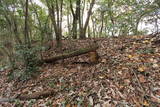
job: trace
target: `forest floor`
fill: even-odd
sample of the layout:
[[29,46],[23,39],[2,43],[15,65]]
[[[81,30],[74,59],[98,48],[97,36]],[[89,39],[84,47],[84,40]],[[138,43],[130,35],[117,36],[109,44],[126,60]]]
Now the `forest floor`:
[[[8,78],[7,75],[9,71],[0,72],[0,98],[8,98],[13,96],[17,94],[30,94],[36,92],[42,92],[51,89],[55,89],[56,93],[46,98],[35,100],[25,100],[21,101],[17,100],[11,103],[7,102],[1,102],[0,107],[18,107],[22,106],[27,107],[57,107],[55,106],[70,107],[129,107],[133,106],[138,107],[160,107],[160,42],[156,42],[157,38],[150,36],[125,36],[121,37],[117,37],[103,38],[95,39],[100,47],[97,51],[100,57],[101,61],[96,64],[76,64],[73,62],[87,62],[89,59],[87,54],[82,55],[58,61],[53,64],[45,64],[40,67],[40,75],[30,80],[25,82],[21,82],[13,81],[8,82]],[[94,39],[85,39],[87,40],[75,40],[69,41],[65,40],[63,49],[67,51],[71,51],[80,48],[85,47],[93,41]],[[57,54],[54,48],[45,52],[44,55],[45,57],[49,57]]]

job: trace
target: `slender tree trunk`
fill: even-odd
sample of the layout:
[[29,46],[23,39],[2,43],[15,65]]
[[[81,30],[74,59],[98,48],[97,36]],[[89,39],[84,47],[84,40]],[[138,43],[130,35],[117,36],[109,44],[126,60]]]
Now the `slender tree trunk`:
[[85,39],[86,37],[86,31],[89,21],[90,17],[92,13],[92,9],[95,3],[95,0],[92,0],[90,4],[90,8],[89,8],[86,20],[83,28],[81,29],[80,34],[80,39]]
[[88,38],[91,38],[91,32],[89,24],[88,27]]
[[138,26],[141,19],[141,17],[137,19],[136,24],[134,35],[137,35],[138,33]]
[[[61,40],[62,34],[60,26],[60,15],[59,11],[60,13],[59,7],[58,0],[56,0],[56,11],[57,15],[56,13],[57,19],[57,23],[56,28],[57,26],[56,36],[57,46],[59,49],[62,45]],[[53,5],[54,5],[54,4],[53,3]]]
[[81,19],[80,22],[80,23],[81,29],[82,27],[84,23],[83,24],[84,18],[84,12],[86,5],[86,0],[83,0],[83,8],[81,10],[79,15]]
[[[31,3],[34,11],[37,19],[38,21],[39,29],[38,30],[40,31],[41,39],[41,47],[43,45],[44,39],[44,35],[45,35],[42,25],[42,23],[38,14],[37,10],[34,6],[32,0],[30,0]],[[36,20],[36,19],[35,18],[35,20]]]
[[68,32],[68,35],[72,34],[71,33],[71,32],[70,19],[69,8],[67,10],[67,26],[68,30],[67,28]]
[[29,48],[30,46],[29,34],[28,23],[28,0],[26,0],[26,4],[25,17],[25,30],[24,34],[25,38],[25,43]]
[[[78,13],[78,17],[79,29],[79,37],[80,39],[80,34],[82,30],[83,26],[83,14],[81,17],[81,7],[79,3]],[[78,2],[81,3],[81,0]]]
[[63,0],[61,0],[60,9],[60,28],[61,36],[60,34],[61,37],[59,38],[62,38],[62,23],[63,13],[62,8],[63,10]]
[[[25,50],[31,48],[29,39],[29,35],[28,22],[28,0],[26,0],[25,7],[25,22],[24,35],[24,40],[26,46],[28,46],[24,48]],[[26,69],[29,65],[29,61],[30,59],[26,56],[29,56],[25,53],[23,53],[24,61]]]
[[101,34],[102,36],[102,33],[104,25],[104,12],[101,12],[101,26],[100,30],[99,37],[102,37]]
[[78,18],[80,7],[80,0],[77,0],[76,3],[76,8],[75,12],[74,12],[72,4],[72,1],[70,0],[70,7],[72,14],[73,18],[72,29],[72,35],[73,39],[77,39],[77,26],[78,22],[77,24],[78,20],[79,16]]
[[62,36],[62,24],[61,26],[62,22],[62,18],[59,17],[62,17],[62,10],[63,6],[62,8],[63,0],[61,0],[60,4],[61,2],[60,7],[58,3],[59,3],[58,0],[56,0],[55,5],[54,3],[50,4],[48,0],[46,0],[47,5],[49,10],[49,13],[51,18],[55,33],[56,37],[57,45],[58,48],[61,48],[62,44],[62,38],[61,40]]
[[95,38],[96,37],[95,33],[96,31],[95,26],[95,22],[93,18],[91,16],[92,23],[92,27],[93,37]]

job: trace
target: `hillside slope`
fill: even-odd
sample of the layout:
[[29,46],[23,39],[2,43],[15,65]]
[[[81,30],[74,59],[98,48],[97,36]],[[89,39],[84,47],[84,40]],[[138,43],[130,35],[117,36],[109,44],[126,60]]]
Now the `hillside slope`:
[[[46,98],[35,100],[30,100],[18,101],[10,103],[6,102],[0,103],[1,106],[12,107],[16,105],[23,105],[27,106],[32,105],[33,107],[54,106],[59,105],[69,107],[77,107],[77,105],[81,105],[82,107],[93,106],[99,107],[101,106],[105,107],[126,106],[137,106],[135,107],[146,106],[155,107],[160,105],[160,43],[155,42],[157,37],[145,36],[127,36],[123,37],[119,37],[103,38],[95,39],[99,45],[99,49],[97,51],[100,57],[101,61],[96,64],[75,64],[74,61],[87,62],[89,59],[88,55],[83,55],[58,61],[53,64],[44,64],[40,69],[41,74],[38,76],[26,82],[19,82],[15,81],[7,82],[7,75],[8,71],[2,72],[0,74],[0,98],[7,98],[13,96],[17,94],[30,94],[36,92],[42,92],[46,90],[53,89],[57,90],[55,94]],[[75,50],[80,47],[86,47],[94,39],[87,39],[85,40],[79,40],[70,42],[68,41],[64,41],[63,51],[70,51]],[[54,47],[48,51],[44,52],[44,57],[49,57],[58,54]]]

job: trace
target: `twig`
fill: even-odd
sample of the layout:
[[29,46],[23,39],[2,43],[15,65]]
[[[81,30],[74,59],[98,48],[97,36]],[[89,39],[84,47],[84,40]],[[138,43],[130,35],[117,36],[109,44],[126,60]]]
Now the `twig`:
[[142,97],[142,102],[144,100],[145,92],[145,91],[138,78],[136,73],[132,70],[131,70],[133,73],[135,77],[137,82],[138,82],[139,87],[140,87],[143,94]]

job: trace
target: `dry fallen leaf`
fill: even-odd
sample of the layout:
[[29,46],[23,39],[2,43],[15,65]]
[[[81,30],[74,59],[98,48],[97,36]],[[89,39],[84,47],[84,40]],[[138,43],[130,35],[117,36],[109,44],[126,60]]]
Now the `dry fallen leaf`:
[[155,68],[159,68],[159,65],[157,64],[153,64],[152,67]]
[[107,60],[106,59],[102,59],[101,62],[103,63],[107,63]]
[[155,102],[159,104],[160,104],[160,98],[157,97],[152,94],[151,95],[151,101]]
[[132,43],[135,45],[138,43],[134,42]]
[[149,40],[146,40],[142,41],[142,43],[150,43],[150,41]]
[[136,105],[136,107],[141,107],[141,103],[140,105],[139,101],[137,101],[137,99],[133,97],[134,98],[132,98],[134,102]]
[[146,82],[145,76],[141,75],[138,75],[140,83],[142,83]]
[[149,107],[149,103],[145,100],[143,103],[143,106],[148,107]]
[[92,96],[90,96],[88,100],[89,100],[90,105],[92,105],[93,107],[94,102]]
[[103,107],[111,107],[110,100],[107,101],[102,104]]
[[128,85],[131,83],[130,79],[125,79],[124,82],[127,86]]
[[128,55],[128,59],[129,57],[130,59],[134,57],[132,55]]
[[146,68],[145,66],[140,66],[138,69],[139,72],[145,72]]
[[99,79],[103,79],[105,77],[103,76],[99,76]]
[[72,107],[71,104],[67,104],[66,107]]
[[128,68],[126,67],[122,67],[122,70],[128,70]]

